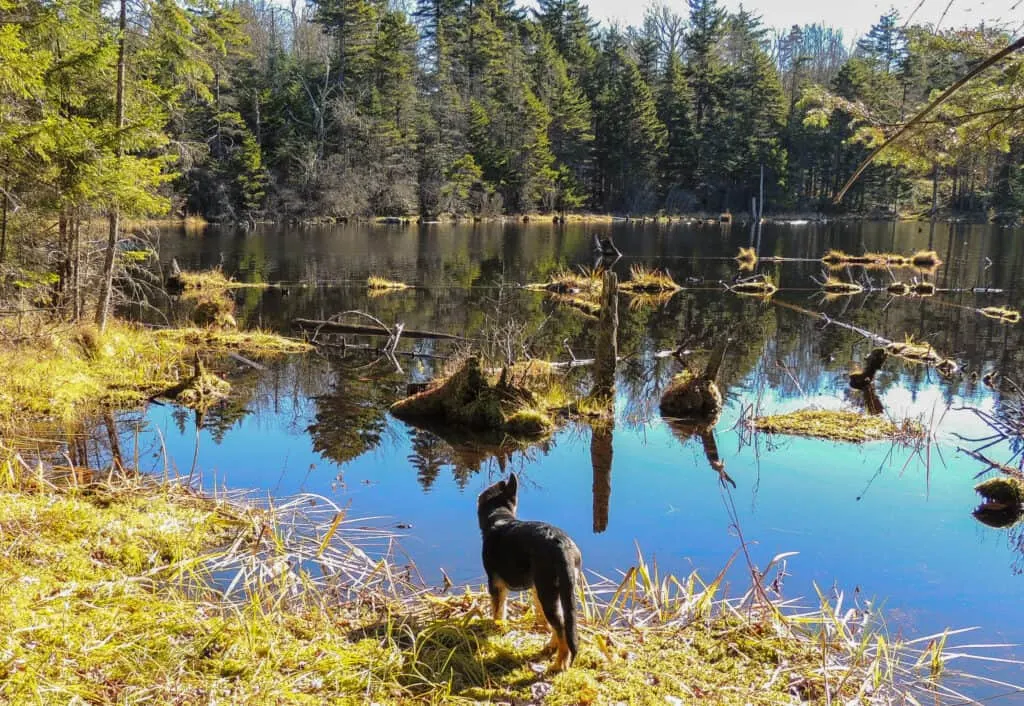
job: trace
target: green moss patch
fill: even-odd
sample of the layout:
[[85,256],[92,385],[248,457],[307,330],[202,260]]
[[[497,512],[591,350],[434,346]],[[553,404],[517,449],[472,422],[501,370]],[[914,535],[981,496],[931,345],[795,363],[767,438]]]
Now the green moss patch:
[[1016,478],[1005,476],[997,476],[984,481],[975,487],[976,492],[988,501],[1001,504],[1006,507],[1013,507],[1017,508],[1024,507],[1024,482]]
[[923,438],[924,428],[917,422],[906,420],[899,424],[884,418],[860,414],[848,411],[805,409],[784,414],[758,417],[752,421],[753,428],[760,431],[858,443],[876,440],[891,439],[906,439]]

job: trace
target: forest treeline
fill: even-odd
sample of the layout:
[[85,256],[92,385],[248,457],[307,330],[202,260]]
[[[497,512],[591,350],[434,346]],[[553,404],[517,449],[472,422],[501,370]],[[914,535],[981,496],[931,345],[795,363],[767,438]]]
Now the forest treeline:
[[[601,26],[579,0],[542,0],[530,11],[509,0],[418,0],[410,7],[391,0],[315,0],[287,5],[257,0],[0,0],[0,183],[3,217],[0,262],[7,254],[10,224],[31,213],[57,223],[59,249],[75,248],[75,230],[81,219],[110,218],[113,243],[120,214],[197,214],[214,221],[390,215],[483,215],[581,210],[641,214],[749,209],[763,170],[768,208],[776,212],[832,209],[831,198],[868,152],[938,92],[1011,39],[997,29],[942,30],[903,24],[895,12],[882,16],[868,34],[854,43],[832,28],[812,25],[777,33],[746,11],[729,13],[714,0],[690,0],[686,6],[651,5],[640,27]],[[855,185],[839,208],[864,213],[956,211],[1015,219],[1024,207],[1024,60],[1017,54],[978,78],[881,157]]]

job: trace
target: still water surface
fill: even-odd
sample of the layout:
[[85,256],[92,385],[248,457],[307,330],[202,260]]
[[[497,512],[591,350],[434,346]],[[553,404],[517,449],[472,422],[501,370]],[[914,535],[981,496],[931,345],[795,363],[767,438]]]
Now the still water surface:
[[[615,267],[623,280],[632,264],[666,268],[686,289],[665,302],[641,307],[620,299],[620,367],[611,474],[593,464],[591,430],[571,427],[525,452],[445,440],[392,419],[386,410],[411,381],[430,378],[433,360],[401,358],[402,373],[365,355],[301,357],[237,379],[238,400],[208,417],[200,434],[197,466],[206,485],[259,489],[280,497],[304,490],[327,495],[359,516],[387,516],[377,523],[402,528],[401,546],[428,582],[439,582],[441,568],[457,582],[483,582],[474,497],[509,468],[521,473],[520,516],[558,523],[577,540],[587,568],[608,576],[633,564],[638,547],[665,570],[713,576],[739,548],[735,519],[758,564],[791,550],[784,594],[813,597],[815,586],[884,601],[892,630],[920,636],[949,627],[981,626],[980,633],[960,642],[1024,642],[1022,531],[982,526],[971,514],[978,501],[972,489],[982,465],[956,452],[964,437],[987,436],[985,427],[967,406],[992,411],[1014,400],[965,377],[947,381],[931,369],[890,360],[875,382],[888,416],[921,418],[936,430],[939,442],[920,452],[883,442],[859,445],[749,434],[737,421],[752,408],[764,413],[808,406],[863,408],[863,400],[846,385],[846,375],[872,348],[862,336],[806,314],[811,310],[899,341],[911,335],[980,374],[994,369],[1014,378],[1024,356],[1024,324],[1006,325],[980,316],[974,309],[996,303],[1023,309],[1024,232],[985,226],[839,223],[764,226],[760,254],[817,259],[831,246],[851,252],[936,250],[945,262],[932,279],[941,291],[929,298],[891,297],[881,291],[829,301],[817,294],[818,261],[761,265],[782,288],[771,303],[724,293],[719,283],[736,277],[735,253],[751,236],[744,228],[619,224],[593,227],[549,225],[267,227],[249,233],[209,230],[201,236],[164,233],[160,254],[188,268],[218,266],[242,281],[286,282],[284,289],[243,290],[238,294],[239,323],[288,330],[292,317],[323,318],[352,308],[369,312],[387,322],[475,337],[511,319],[525,327],[534,355],[561,360],[592,355],[595,322],[513,284],[541,281],[558,268],[591,265],[591,231],[610,232],[625,256]],[[720,379],[728,403],[714,436],[736,490],[723,491],[697,437],[681,438],[656,415],[659,394],[680,363],[653,354],[680,344],[699,352],[725,337],[733,338]],[[144,434],[155,445],[161,435],[174,465],[187,474],[197,437],[190,418],[171,407],[148,412]],[[370,273],[417,284],[414,290],[370,297],[363,284]],[[1018,668],[981,665],[965,669],[1021,682]],[[733,592],[746,589],[745,568],[738,561],[732,570]],[[451,348],[409,341],[403,349],[446,354]],[[1002,295],[964,292],[978,286],[1004,289]],[[996,459],[1010,458],[1006,445],[987,450]],[[891,282],[887,272],[870,274],[876,286]],[[1024,657],[1016,647],[999,654]]]

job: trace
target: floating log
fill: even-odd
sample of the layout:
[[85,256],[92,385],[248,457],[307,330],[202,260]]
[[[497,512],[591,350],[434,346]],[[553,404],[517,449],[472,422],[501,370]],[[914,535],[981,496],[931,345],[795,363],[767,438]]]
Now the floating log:
[[[292,325],[299,328],[310,330],[318,330],[325,333],[332,333],[362,335],[393,336],[393,332],[381,327],[365,325],[347,324],[322,320],[313,320],[302,318],[292,319]],[[404,329],[401,335],[406,338],[419,339],[451,340],[464,341],[468,339],[457,335],[439,332]]]

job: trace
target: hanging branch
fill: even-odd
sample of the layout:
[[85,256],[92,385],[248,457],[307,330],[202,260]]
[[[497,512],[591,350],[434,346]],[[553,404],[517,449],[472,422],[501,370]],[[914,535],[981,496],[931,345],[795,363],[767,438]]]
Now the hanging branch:
[[871,153],[858,167],[854,173],[834,197],[833,203],[838,204],[853,184],[882,151],[912,127],[920,122],[935,109],[973,78],[1012,53],[1024,48],[1024,35],[1017,40],[984,61],[955,82],[940,95],[878,146]]

